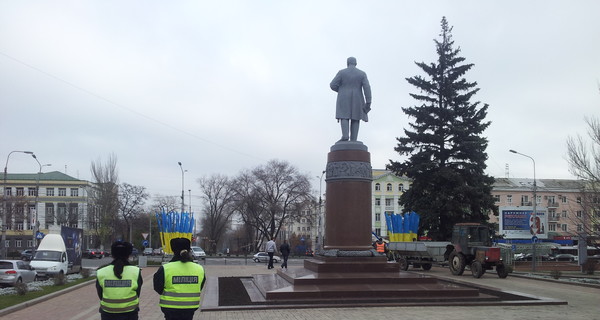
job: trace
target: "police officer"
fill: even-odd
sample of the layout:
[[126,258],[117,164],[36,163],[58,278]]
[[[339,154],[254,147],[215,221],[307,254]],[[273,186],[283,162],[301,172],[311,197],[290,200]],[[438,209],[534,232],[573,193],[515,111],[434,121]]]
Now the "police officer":
[[100,311],[102,320],[137,320],[139,309],[139,298],[143,281],[142,282],[141,270],[136,266],[130,265],[128,259],[132,252],[133,247],[131,243],[121,241],[117,241],[111,245],[111,253],[113,260],[110,264],[97,270],[97,277],[96,286],[98,295],[100,299]]
[[166,320],[192,320],[194,313],[200,306],[200,299],[201,291],[205,283],[205,274],[202,266],[193,262],[193,258],[190,245],[190,240],[186,238],[173,238],[170,242],[174,255],[170,262],[160,267],[154,275],[154,290],[161,295],[159,304]]

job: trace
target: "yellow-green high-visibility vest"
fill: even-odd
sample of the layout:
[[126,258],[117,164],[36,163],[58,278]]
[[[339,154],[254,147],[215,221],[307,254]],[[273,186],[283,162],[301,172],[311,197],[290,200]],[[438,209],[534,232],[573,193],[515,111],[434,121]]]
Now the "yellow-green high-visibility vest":
[[180,309],[195,309],[200,307],[201,282],[204,278],[204,268],[198,264],[191,262],[174,261],[163,265],[164,273],[164,289],[159,302],[160,307]]
[[98,270],[97,273],[98,282],[102,288],[102,292],[101,309],[106,312],[111,313],[122,313],[134,311],[139,307],[139,299],[136,291],[138,288],[138,280],[140,272],[139,268],[135,266],[125,266],[122,274],[122,278],[118,279],[114,274],[114,265],[110,265]]

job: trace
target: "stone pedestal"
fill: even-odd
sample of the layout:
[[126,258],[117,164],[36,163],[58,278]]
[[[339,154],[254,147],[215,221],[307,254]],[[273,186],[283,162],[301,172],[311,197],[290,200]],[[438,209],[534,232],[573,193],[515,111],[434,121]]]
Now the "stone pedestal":
[[372,171],[369,153],[366,146],[359,142],[339,142],[331,147],[326,168],[326,205],[324,250],[355,251],[367,251],[371,249],[371,197]]

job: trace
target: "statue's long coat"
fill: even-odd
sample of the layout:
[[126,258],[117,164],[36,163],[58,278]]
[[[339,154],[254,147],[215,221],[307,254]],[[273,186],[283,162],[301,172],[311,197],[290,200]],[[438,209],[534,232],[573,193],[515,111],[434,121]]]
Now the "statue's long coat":
[[365,102],[371,104],[371,88],[366,73],[352,65],[347,68],[340,70],[330,84],[331,90],[338,92],[336,107],[336,118],[341,119],[362,120],[366,122],[369,120],[365,108]]

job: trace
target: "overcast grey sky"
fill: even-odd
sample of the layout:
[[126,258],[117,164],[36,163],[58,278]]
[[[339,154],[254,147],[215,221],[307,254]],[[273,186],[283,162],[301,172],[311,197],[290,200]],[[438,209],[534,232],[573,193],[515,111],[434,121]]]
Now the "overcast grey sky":
[[[508,164],[511,177],[532,178],[532,160],[507,152],[510,148],[535,157],[537,178],[571,178],[566,161],[566,140],[569,135],[585,134],[584,116],[599,115],[600,43],[600,1],[161,1],[0,1],[0,160],[3,164],[10,150],[33,150],[41,162],[53,164],[43,171],[57,170],[89,181],[91,161],[106,160],[111,153],[116,154],[121,182],[145,186],[151,194],[178,196],[181,192],[181,172],[177,162],[183,162],[186,194],[198,195],[196,178],[215,173],[233,175],[275,159],[286,160],[313,178],[316,190],[331,145],[340,138],[340,129],[334,118],[335,97],[328,84],[350,55],[358,58],[358,67],[367,72],[374,93],[369,123],[362,123],[359,137],[370,149],[373,168],[384,168],[390,159],[401,160],[393,148],[409,121],[400,108],[416,104],[408,94],[416,91],[404,79],[422,73],[414,61],[434,62],[436,55],[433,39],[438,37],[442,15],[447,17],[461,55],[476,66],[465,77],[481,89],[475,100],[490,104],[488,118],[493,123],[485,133],[489,140],[488,174],[504,178]],[[8,167],[10,173],[37,172],[37,163],[27,155],[12,154]]]

